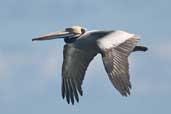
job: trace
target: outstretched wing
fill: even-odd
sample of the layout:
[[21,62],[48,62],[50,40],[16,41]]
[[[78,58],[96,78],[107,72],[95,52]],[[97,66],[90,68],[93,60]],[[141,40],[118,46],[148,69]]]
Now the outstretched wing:
[[127,33],[128,32],[120,31],[116,31],[107,36],[102,38],[103,39],[99,39],[97,43],[101,51],[102,56],[105,69],[109,77],[109,78],[116,89],[124,96],[126,96],[130,94],[131,85],[129,75],[129,70],[128,57],[136,45],[138,41],[139,38],[136,35]]
[[65,96],[68,103],[69,104],[71,100],[72,105],[73,103],[74,105],[74,98],[77,102],[79,101],[79,97],[78,93],[82,96],[83,93],[82,88],[81,86],[83,81],[86,70],[90,62],[94,57],[98,53],[93,53],[87,52],[83,50],[77,48],[72,44],[66,44],[64,47],[63,56],[64,54],[64,59],[62,69],[62,97],[65,98]]

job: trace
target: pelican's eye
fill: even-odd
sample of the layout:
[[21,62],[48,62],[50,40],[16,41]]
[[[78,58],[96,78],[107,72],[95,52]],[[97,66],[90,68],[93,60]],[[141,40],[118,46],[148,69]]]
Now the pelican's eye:
[[87,31],[85,29],[81,28],[81,33],[83,34]]
[[73,32],[73,29],[71,28],[66,28],[65,31],[72,32]]

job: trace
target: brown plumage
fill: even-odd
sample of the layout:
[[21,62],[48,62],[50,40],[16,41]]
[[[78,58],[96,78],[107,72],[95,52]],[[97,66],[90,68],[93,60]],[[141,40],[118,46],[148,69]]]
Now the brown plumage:
[[101,31],[97,30],[89,31],[85,32],[87,30],[81,27],[75,26],[74,27],[68,28],[61,32],[56,32],[41,36],[41,37],[33,39],[33,41],[38,40],[47,40],[59,38],[64,38],[64,40],[67,44],[64,45],[63,57],[62,74],[62,85],[61,89],[63,98],[66,98],[67,102],[70,103],[74,104],[75,100],[79,103],[79,96],[82,96],[83,94],[82,86],[85,74],[88,66],[91,61],[97,54],[101,54],[104,65],[109,78],[115,88],[120,92],[122,96],[126,96],[130,95],[131,83],[130,81],[128,57],[132,51],[146,51],[147,49],[146,47],[140,46],[136,46],[139,39],[138,35],[128,33],[128,32],[123,31],[119,30],[115,31]]

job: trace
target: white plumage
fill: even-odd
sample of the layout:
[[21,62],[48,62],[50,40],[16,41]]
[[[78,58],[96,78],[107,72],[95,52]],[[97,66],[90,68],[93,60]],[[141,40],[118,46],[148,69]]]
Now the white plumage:
[[99,47],[104,49],[108,49],[112,47],[115,47],[124,42],[130,38],[134,36],[138,37],[137,38],[139,37],[134,34],[129,33],[124,31],[118,30],[116,31],[115,31],[108,35],[98,40],[97,42],[101,42],[99,46]]

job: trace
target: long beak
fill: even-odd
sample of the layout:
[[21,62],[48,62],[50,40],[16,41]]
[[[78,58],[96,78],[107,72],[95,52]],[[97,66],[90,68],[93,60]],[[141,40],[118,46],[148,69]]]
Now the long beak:
[[50,33],[46,35],[41,36],[37,38],[33,38],[32,41],[36,41],[39,40],[40,41],[45,40],[58,39],[67,37],[71,37],[75,35],[75,34],[65,31],[61,32],[58,32]]

